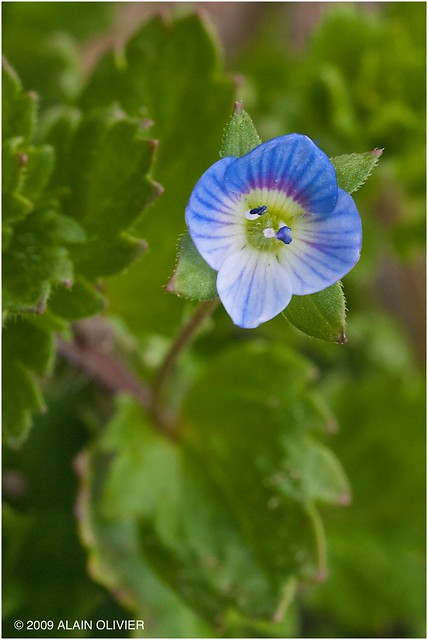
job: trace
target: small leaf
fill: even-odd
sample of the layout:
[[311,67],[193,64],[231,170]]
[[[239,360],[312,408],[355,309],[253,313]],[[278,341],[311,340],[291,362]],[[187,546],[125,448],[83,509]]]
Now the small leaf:
[[242,107],[242,103],[238,102],[235,105],[235,110],[228,124],[225,129],[220,154],[221,157],[240,157],[248,153],[253,149],[261,144],[261,140],[249,115]]
[[289,305],[283,312],[283,316],[296,328],[310,336],[329,342],[342,343],[346,342],[345,330],[346,326],[346,302],[341,283],[339,282],[321,291],[313,294],[302,296],[293,296]]
[[338,186],[349,193],[355,192],[363,185],[378,163],[379,159],[383,152],[383,149],[374,149],[374,151],[336,156],[331,159],[336,171]]
[[175,270],[173,275],[166,286],[166,290],[181,296],[195,300],[212,300],[218,296],[216,285],[217,272],[212,269],[199,254],[188,232],[186,232],[180,239],[178,249],[177,262]]
[[[176,268],[172,277],[166,286],[166,290],[194,300],[210,300],[218,297],[216,286],[217,273],[204,260],[197,250],[188,232],[187,231],[179,242]],[[243,110],[241,103],[237,102],[235,106],[235,110],[225,130],[220,153],[221,157],[233,156],[238,157],[244,155],[260,144],[261,140],[248,113]]]

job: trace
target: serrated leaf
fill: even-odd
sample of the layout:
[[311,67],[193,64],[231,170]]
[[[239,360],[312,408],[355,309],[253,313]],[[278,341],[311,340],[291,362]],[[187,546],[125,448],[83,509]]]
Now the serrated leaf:
[[141,127],[137,121],[129,118],[117,110],[107,110],[92,113],[82,119],[75,132],[67,159],[68,171],[69,196],[64,202],[66,212],[83,226],[88,236],[88,244],[75,250],[73,254],[77,267],[85,276],[93,279],[118,272],[139,256],[145,244],[122,233],[136,221],[143,211],[159,194],[161,189],[149,176],[155,149],[154,142],[141,139]]
[[96,234],[101,238],[115,235],[121,230],[126,230],[159,193],[160,188],[147,175],[151,169],[155,147],[154,141],[141,140],[141,128],[138,122],[127,117],[122,112],[106,110],[90,114],[82,119],[74,137],[68,161],[71,195],[66,204],[66,211],[77,218],[89,234]]
[[378,163],[379,159],[383,152],[383,149],[375,149],[370,152],[347,154],[333,157],[331,160],[336,171],[338,186],[349,193],[357,191],[366,181]]
[[21,138],[13,138],[3,143],[3,163],[5,179],[2,186],[3,195],[2,199],[4,212],[3,213],[4,220],[13,224],[25,218],[34,208],[37,201],[42,195],[49,180],[54,164],[54,151],[52,147],[45,145],[38,147],[23,145]]
[[179,240],[177,259],[177,264],[173,275],[166,286],[167,291],[171,292],[184,297],[201,301],[214,299],[218,296],[216,285],[217,272],[212,269],[199,254],[188,232],[186,232]]
[[27,311],[41,311],[48,298],[52,285],[72,281],[73,277],[73,266],[65,245],[68,242],[75,242],[77,225],[74,221],[66,218],[53,210],[39,210],[34,212],[22,222],[15,225],[12,236],[3,259],[3,298],[4,310],[16,313]]
[[283,312],[283,316],[296,328],[310,336],[329,342],[342,343],[346,342],[345,330],[346,326],[346,302],[341,282],[339,282],[317,293],[304,296],[293,296],[290,303]]
[[[237,607],[252,617],[264,614],[275,605],[268,577],[261,572],[257,561],[248,548],[244,535],[230,513],[217,487],[196,456],[191,452],[167,441],[148,425],[140,409],[134,402],[123,399],[103,438],[91,452],[86,477],[85,500],[86,506],[81,524],[84,539],[91,553],[93,576],[118,594],[124,604],[148,618],[148,633],[155,636],[156,629],[169,625],[168,607],[172,605],[191,629],[202,629],[201,615],[217,627],[230,607]],[[162,613],[158,621],[148,614],[154,609]],[[150,584],[157,595],[155,603],[147,590]],[[189,629],[183,628],[182,635],[189,635]],[[99,497],[94,501],[95,485]]]
[[234,112],[230,120],[225,129],[220,152],[220,157],[226,157],[230,156],[238,158],[248,153],[253,149],[261,144],[261,140],[249,115],[242,107],[242,103],[236,103]]
[[164,295],[164,287],[171,274],[177,239],[184,230],[184,209],[196,180],[218,157],[219,142],[233,103],[233,86],[231,80],[224,75],[217,45],[210,31],[198,15],[189,15],[169,21],[156,17],[143,26],[132,38],[121,53],[109,53],[100,60],[82,98],[82,106],[108,106],[115,102],[134,117],[150,119],[154,122],[149,134],[162,141],[158,150],[156,164],[156,177],[166,190],[153,205],[139,226],[139,231],[152,249],[124,275],[107,283],[112,312],[121,314],[129,325],[137,334],[149,330],[173,332],[180,321],[182,310],[175,297]]

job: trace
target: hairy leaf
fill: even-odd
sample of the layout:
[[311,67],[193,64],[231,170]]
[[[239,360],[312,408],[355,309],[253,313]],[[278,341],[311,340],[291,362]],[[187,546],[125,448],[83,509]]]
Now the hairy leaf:
[[374,149],[372,152],[358,153],[336,156],[331,159],[336,171],[338,186],[349,193],[357,191],[366,181],[378,163],[383,151],[382,149]]
[[225,129],[220,154],[221,158],[230,156],[238,158],[248,153],[257,146],[261,144],[261,140],[248,113],[242,107],[242,103],[236,103],[234,112],[230,120]]
[[339,282],[317,293],[304,296],[293,296],[290,303],[283,312],[283,316],[294,326],[306,334],[319,339],[330,342],[342,343],[346,342],[345,327],[346,329],[346,303],[343,291],[342,284]]
[[216,285],[217,272],[212,269],[204,260],[197,250],[188,232],[186,232],[179,240],[176,268],[166,287],[167,291],[175,293],[178,295],[195,300],[211,300],[218,297]]

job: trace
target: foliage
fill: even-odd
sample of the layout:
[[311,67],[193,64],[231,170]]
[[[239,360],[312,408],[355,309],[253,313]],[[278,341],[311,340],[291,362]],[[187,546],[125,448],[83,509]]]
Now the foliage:
[[[424,157],[424,6],[420,3],[387,3],[372,14],[356,7],[331,7],[304,49],[297,52],[284,44],[282,3],[260,5],[260,29],[251,30],[243,49],[225,59],[229,68],[246,75],[238,89],[226,72],[217,44],[204,20],[192,13],[177,18],[153,18],[137,28],[128,42],[101,56],[91,73],[81,73],[85,47],[116,24],[115,9],[107,3],[5,3],[4,14],[3,127],[3,299],[4,495],[4,634],[11,638],[29,635],[12,627],[14,620],[145,620],[144,637],[423,637],[424,385],[415,332],[406,334],[398,319],[382,304],[389,296],[378,287],[385,262],[406,275],[421,254]],[[184,209],[196,180],[221,154],[240,155],[259,141],[244,112],[229,121],[234,100],[242,97],[264,139],[296,130],[307,134],[332,156],[340,186],[352,193],[366,181],[385,147],[381,164],[355,197],[365,224],[362,262],[344,281],[317,295],[296,297],[282,316],[253,331],[237,330],[220,307],[212,320],[205,315],[215,307],[215,273],[204,263],[185,232]],[[34,637],[118,637],[123,631],[59,630],[34,632]],[[398,306],[412,314],[410,285]],[[176,346],[188,346],[193,336],[195,343],[176,360]]]

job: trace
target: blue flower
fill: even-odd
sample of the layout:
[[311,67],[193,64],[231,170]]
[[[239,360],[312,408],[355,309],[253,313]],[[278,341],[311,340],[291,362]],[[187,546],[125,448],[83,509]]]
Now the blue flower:
[[213,164],[197,182],[186,209],[186,222],[196,248],[208,264],[217,272],[217,290],[223,305],[235,324],[244,328],[254,328],[277,315],[288,305],[293,294],[304,295],[317,292],[335,283],[348,273],[359,259],[362,239],[361,219],[352,197],[337,186],[335,170],[330,160],[308,137],[298,134],[280,136],[262,144],[240,158],[226,157]]

